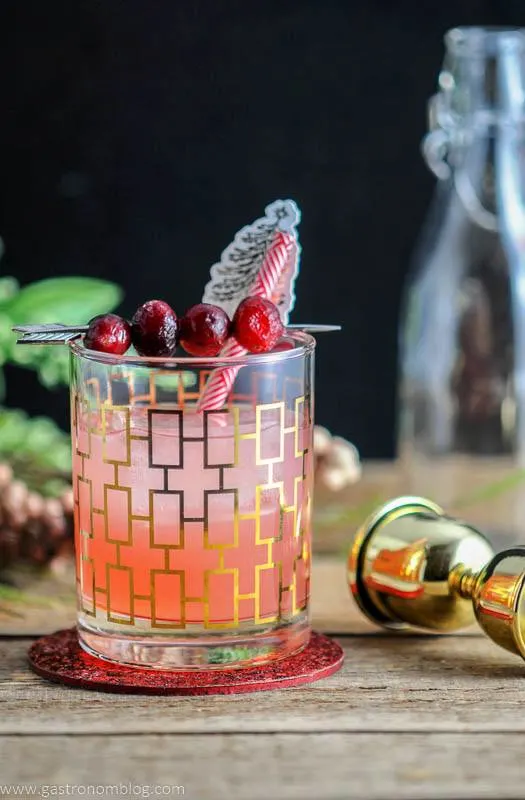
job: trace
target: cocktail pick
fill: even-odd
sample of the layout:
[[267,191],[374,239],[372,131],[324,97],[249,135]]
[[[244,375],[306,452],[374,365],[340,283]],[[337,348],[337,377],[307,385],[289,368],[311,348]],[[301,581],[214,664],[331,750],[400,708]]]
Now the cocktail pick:
[[[57,323],[47,324],[17,325],[11,329],[15,332],[23,334],[17,341],[17,344],[32,344],[36,345],[49,344],[65,344],[80,336],[87,331],[88,325],[68,326]],[[341,326],[332,324],[306,324],[295,324],[286,326],[286,330],[292,331],[296,330],[315,334],[327,332],[341,331]]]
[[61,345],[67,343],[80,336],[87,331],[88,325],[82,325],[70,326],[59,323],[49,323],[47,324],[38,324],[18,325],[11,328],[15,332],[23,335],[17,340],[17,344],[32,344],[36,345],[47,344]]
[[[221,307],[232,317],[241,300],[250,294],[267,297],[278,306],[284,324],[288,330],[300,330],[310,333],[318,333],[341,330],[339,325],[298,324],[288,325],[288,319],[295,302],[295,283],[299,270],[300,249],[296,228],[300,220],[300,212],[293,200],[277,200],[266,207],[264,216],[239,231],[229,246],[223,251],[220,261],[212,266],[210,272],[211,278],[205,288],[203,302],[212,303]],[[88,325],[67,326],[60,323],[14,326],[13,331],[22,334],[16,344],[65,344],[87,332]],[[237,342],[230,340],[221,354],[225,358],[245,353]],[[221,400],[216,391],[219,373],[218,369],[209,380],[215,379],[214,404]],[[229,376],[229,381],[233,384],[234,376],[233,371]],[[228,392],[231,387],[224,384],[223,391]],[[227,373],[222,372],[223,379]]]
[[477,622],[485,633],[498,645],[525,659],[525,546],[512,547],[497,554],[483,534],[472,526],[446,515],[441,508],[429,500],[418,497],[400,497],[380,507],[360,528],[350,550],[348,562],[348,578],[351,591],[359,607],[373,622],[390,629],[415,628],[431,632],[456,630]]

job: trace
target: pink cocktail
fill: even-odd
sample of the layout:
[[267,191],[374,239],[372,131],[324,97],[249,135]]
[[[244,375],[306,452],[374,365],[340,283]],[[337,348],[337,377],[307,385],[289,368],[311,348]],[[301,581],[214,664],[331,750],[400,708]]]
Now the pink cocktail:
[[290,350],[229,360],[241,369],[223,410],[197,412],[197,401],[210,371],[225,364],[219,359],[148,359],[107,356],[72,345],[72,391],[76,540],[80,639],[83,646],[95,654],[132,664],[164,668],[179,668],[242,665],[278,658],[301,649],[309,639],[308,606],[310,562],[312,464],[311,460],[313,339],[297,333]]

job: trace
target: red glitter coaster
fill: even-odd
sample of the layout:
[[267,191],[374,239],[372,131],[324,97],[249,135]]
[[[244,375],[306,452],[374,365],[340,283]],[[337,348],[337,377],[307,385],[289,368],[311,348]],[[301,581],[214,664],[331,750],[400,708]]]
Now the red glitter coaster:
[[202,695],[242,693],[290,687],[312,682],[333,674],[341,667],[344,659],[343,651],[336,642],[321,634],[313,632],[308,646],[301,652],[288,658],[261,666],[235,669],[176,671],[163,671],[123,666],[94,657],[86,653],[79,645],[76,628],[59,631],[37,640],[28,651],[29,664],[36,673],[51,681],[81,688],[110,692],[167,695]]

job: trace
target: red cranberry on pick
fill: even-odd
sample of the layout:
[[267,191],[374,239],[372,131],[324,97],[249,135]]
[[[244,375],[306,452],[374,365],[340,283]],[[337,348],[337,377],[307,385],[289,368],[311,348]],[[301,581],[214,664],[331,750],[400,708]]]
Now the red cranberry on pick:
[[283,339],[278,342],[272,350],[272,353],[288,351],[293,350],[294,346],[293,342],[287,339]]
[[177,316],[171,307],[162,300],[150,300],[138,308],[131,321],[132,341],[138,353],[143,356],[171,356],[176,349],[178,338],[178,321]]
[[233,334],[237,341],[251,353],[263,353],[271,351],[284,333],[284,327],[277,307],[270,301],[264,298],[255,296],[247,298],[240,303],[233,318]]
[[130,346],[131,342],[131,328],[128,322],[124,319],[117,315],[108,313],[108,314],[99,315],[90,320],[89,327],[84,339],[84,344],[86,348],[97,351],[118,355],[124,354]]
[[212,304],[200,303],[190,308],[180,322],[180,344],[190,355],[202,357],[212,357],[219,354],[230,334],[231,322],[225,311],[221,308]]

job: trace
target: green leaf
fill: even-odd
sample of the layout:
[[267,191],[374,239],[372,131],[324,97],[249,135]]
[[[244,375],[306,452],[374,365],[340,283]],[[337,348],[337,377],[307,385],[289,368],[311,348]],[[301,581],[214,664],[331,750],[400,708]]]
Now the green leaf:
[[[197,373],[187,370],[183,371],[177,370],[171,373],[167,372],[155,376],[155,384],[157,388],[167,390],[176,391],[179,386],[182,378],[182,385],[186,388],[190,388],[196,386],[198,378]],[[136,380],[140,378],[145,381],[149,380],[152,371],[147,368],[137,367],[134,370],[134,376]],[[112,371],[113,378],[121,375],[125,378],[129,371],[129,367],[123,366],[115,366]]]
[[[56,592],[51,596],[29,592],[26,588],[21,588],[0,582],[0,601],[11,603],[22,606],[28,606],[55,609],[61,606],[62,604],[71,600],[71,595],[63,591],[58,594]],[[20,614],[16,614],[16,609],[2,607],[1,610],[5,613],[12,613],[17,616],[24,616]],[[41,575],[41,572],[33,567],[32,574]]]
[[17,365],[36,370],[42,384],[48,388],[63,384],[67,385],[69,377],[69,352],[67,347],[25,346],[18,347],[14,343],[7,355],[7,360]]
[[115,284],[95,278],[71,277],[59,277],[46,279],[25,286],[14,296],[3,305],[2,311],[9,316],[13,324],[40,322],[61,322],[67,324],[84,323],[97,314],[112,310],[120,301],[122,296],[122,290]]
[[0,278],[0,364],[10,362],[20,366],[36,370],[42,384],[49,388],[62,384],[67,384],[69,375],[68,347],[52,347],[16,346],[16,339],[11,330],[13,324],[37,322],[86,322],[94,315],[112,310],[121,298],[122,292],[115,284],[93,278],[71,277],[62,277],[43,280],[26,286],[5,300],[1,295],[2,283]]
[[208,663],[212,664],[216,664],[236,662],[250,659],[254,659],[265,655],[270,651],[270,647],[251,648],[249,647],[227,647],[221,648],[217,647],[212,650],[208,657]]
[[64,480],[69,477],[71,466],[71,456],[70,437],[51,420],[43,417],[30,418],[22,410],[0,408],[0,460],[7,460],[14,469],[16,475],[26,481],[30,487],[48,493],[55,494],[64,487]]
[[15,338],[11,329],[12,325],[10,318],[0,310],[0,363],[3,364],[7,361],[14,346]]
[[190,388],[196,386],[198,377],[196,373],[186,370],[181,373],[172,375],[167,373],[156,376],[155,383],[158,388],[175,391],[178,387],[180,379],[182,379],[182,385],[186,388]]
[[525,469],[521,468],[491,483],[479,486],[469,493],[456,498],[451,505],[454,508],[467,508],[478,503],[495,499],[505,494],[506,492],[511,491],[522,485],[525,480]]
[[0,279],[0,304],[4,304],[8,300],[14,297],[19,291],[19,285],[18,281],[14,278],[9,276]]

